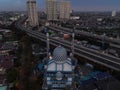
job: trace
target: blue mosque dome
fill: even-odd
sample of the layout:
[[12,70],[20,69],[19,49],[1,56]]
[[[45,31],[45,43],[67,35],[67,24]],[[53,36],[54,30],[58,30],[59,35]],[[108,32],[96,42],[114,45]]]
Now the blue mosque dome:
[[61,46],[59,46],[55,48],[53,52],[53,59],[54,59],[56,63],[64,63],[67,59],[67,53],[66,49]]
[[74,79],[74,71],[75,67],[72,62],[72,59],[67,56],[67,52],[65,48],[61,46],[59,46],[55,48],[53,52],[53,56],[52,59],[49,59],[47,64],[44,66],[46,66],[45,71],[45,81],[43,85],[43,89],[46,90],[46,86],[47,88],[47,90],[62,90],[66,87],[68,86],[72,86]]

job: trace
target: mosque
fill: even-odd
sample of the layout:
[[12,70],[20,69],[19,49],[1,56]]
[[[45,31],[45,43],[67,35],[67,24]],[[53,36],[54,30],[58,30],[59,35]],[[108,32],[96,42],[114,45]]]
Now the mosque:
[[[67,55],[67,52],[65,48],[60,45],[59,45],[54,49],[53,54],[54,55],[50,55],[48,52],[48,56],[45,60],[44,58],[44,62],[47,62],[44,65],[44,79],[43,90],[62,90],[67,87],[73,87],[74,83],[73,84],[75,75],[74,71],[77,64],[77,60],[72,57]],[[46,51],[49,51],[49,35],[47,32],[47,48],[48,50]]]
[[67,53],[64,47],[60,46],[59,46],[55,48],[53,52],[53,57],[51,57],[48,61],[48,62],[45,66],[45,72],[44,77],[45,75],[44,79],[45,83],[44,81],[44,87],[48,89],[58,89],[56,90],[62,89],[66,87],[72,86],[73,88],[74,74],[75,76],[74,72],[76,64],[72,61],[74,60],[70,58],[67,56]]
[[[102,72],[98,70],[94,70],[94,68],[90,66],[92,65],[90,64],[86,64],[83,66],[77,65],[77,59],[74,58],[74,32],[73,30],[72,35],[71,50],[71,54],[70,52],[69,56],[66,50],[63,46],[59,45],[54,49],[52,55],[50,52],[49,38],[49,34],[50,33],[46,32],[47,41],[46,39],[47,51],[47,57],[44,59],[42,64],[40,64],[40,70],[43,72],[44,76],[42,90],[99,90],[97,89],[108,87],[108,85],[105,81],[113,77],[108,73],[110,72]],[[115,82],[114,85],[119,86]],[[103,90],[107,90],[105,89],[100,89]],[[105,85],[105,87],[102,86]],[[118,90],[120,90],[119,88]]]

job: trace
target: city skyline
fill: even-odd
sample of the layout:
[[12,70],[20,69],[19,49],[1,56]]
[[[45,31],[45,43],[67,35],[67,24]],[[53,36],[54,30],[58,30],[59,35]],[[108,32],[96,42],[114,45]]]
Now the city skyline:
[[[120,7],[119,4],[120,6],[120,1],[116,0],[108,0],[110,1],[106,0],[68,0],[71,1],[72,7],[73,10],[78,11],[111,11],[113,10],[120,11]],[[27,0],[0,0],[0,11],[23,11],[27,10],[26,3]],[[46,5],[45,4],[46,0],[37,0],[37,7],[39,11],[44,10],[45,10]]]

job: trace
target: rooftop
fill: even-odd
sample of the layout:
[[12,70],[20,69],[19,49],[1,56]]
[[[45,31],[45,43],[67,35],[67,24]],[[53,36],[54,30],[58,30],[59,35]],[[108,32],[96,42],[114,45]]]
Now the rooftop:
[[0,90],[7,90],[7,86],[2,86],[1,85]]
[[[0,84],[3,84],[4,80],[6,79],[5,76],[6,75],[0,75]],[[0,89],[1,90],[1,86]]]
[[12,67],[13,65],[13,60],[14,56],[10,55],[4,55],[6,56],[1,56],[0,59],[0,69],[2,67],[6,69],[8,69]]

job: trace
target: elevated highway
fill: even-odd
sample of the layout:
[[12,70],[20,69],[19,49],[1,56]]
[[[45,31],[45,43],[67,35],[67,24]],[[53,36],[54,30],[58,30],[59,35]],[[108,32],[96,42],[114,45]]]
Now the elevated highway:
[[[115,57],[104,53],[101,53],[95,50],[91,49],[81,46],[75,44],[75,54],[79,56],[83,57],[93,62],[104,66],[116,71],[120,71],[120,58]],[[38,39],[42,41],[46,42],[46,35],[38,31],[35,31],[27,29],[22,25],[22,23],[24,19],[22,21],[22,19],[20,20],[15,24],[17,28],[23,31],[28,34],[28,35]],[[65,47],[66,48],[70,48],[71,46],[71,42],[67,41],[62,39],[63,40],[52,38],[54,37],[50,37],[50,44],[55,45],[53,46],[58,46],[59,44]]]
[[[93,38],[97,40],[101,40],[102,42],[103,38],[105,42],[107,42],[112,46],[116,48],[120,49],[120,39],[110,38],[106,36],[100,35],[95,34],[83,31],[77,30],[75,28],[75,34],[78,35],[78,34],[81,35],[88,37],[89,37]],[[66,33],[71,33],[72,31],[72,29],[70,29],[58,26],[54,25],[50,25],[49,27],[48,25],[48,28],[54,31],[56,31]]]

